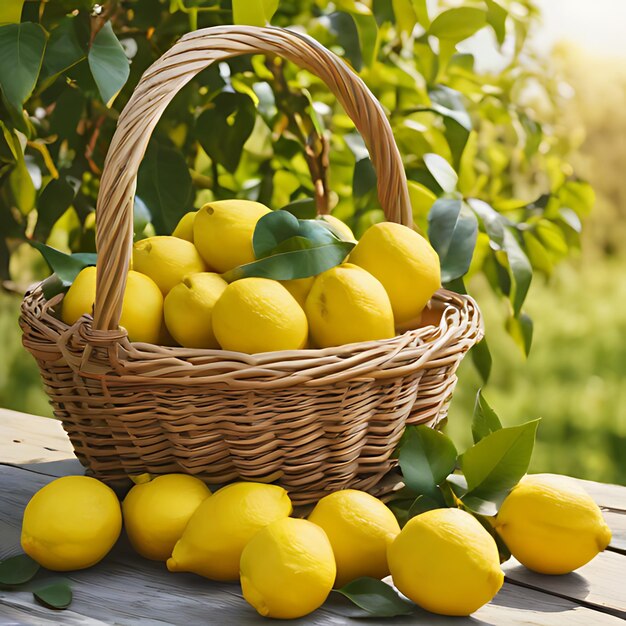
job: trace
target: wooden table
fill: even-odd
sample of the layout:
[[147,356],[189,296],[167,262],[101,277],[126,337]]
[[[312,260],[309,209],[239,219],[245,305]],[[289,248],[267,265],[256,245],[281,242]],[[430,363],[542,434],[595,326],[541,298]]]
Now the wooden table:
[[[127,626],[202,625],[210,624],[229,625],[268,624],[242,598],[238,585],[212,582],[195,575],[169,573],[163,564],[147,561],[133,554],[123,536],[111,553],[94,568],[68,574],[75,596],[72,604],[66,611],[54,611],[35,604],[31,591],[0,591],[0,625],[62,625],[66,626],[114,624]],[[468,618],[445,618],[416,609],[412,616],[384,620],[377,618],[366,622],[353,618],[360,612],[334,593],[324,606],[309,616],[293,623],[310,625],[373,624],[451,625],[458,626],[490,624],[501,626],[529,624],[598,626],[623,624],[626,617],[626,487],[582,481],[575,481],[584,486],[602,508],[613,535],[611,546],[585,567],[570,575],[551,577],[531,573],[513,560],[504,565],[507,580],[495,599]],[[83,473],[82,468],[74,456],[68,439],[57,421],[0,409],[0,560],[19,552],[19,536],[23,509],[35,491],[58,476]]]

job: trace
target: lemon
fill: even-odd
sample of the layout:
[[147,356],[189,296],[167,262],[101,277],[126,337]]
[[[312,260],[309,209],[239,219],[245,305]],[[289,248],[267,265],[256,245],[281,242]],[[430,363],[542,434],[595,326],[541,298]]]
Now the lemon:
[[584,565],[607,547],[611,539],[611,533],[599,508],[590,496],[579,486],[559,477],[530,475],[523,478],[505,499],[496,518],[494,526],[515,558],[530,569],[543,574],[563,574],[568,573]]
[[164,310],[166,326],[173,338],[181,345],[188,348],[220,348],[212,330],[212,312],[215,304],[227,287],[227,283],[217,274],[206,272],[187,275],[180,283],[170,290],[165,299]]
[[352,231],[347,224],[338,218],[332,215],[328,214],[329,215],[323,215],[318,218],[328,223],[332,228],[335,231],[341,236],[341,238],[347,241],[355,241],[356,239]]
[[381,282],[389,296],[397,326],[416,319],[441,284],[440,266],[438,255],[427,240],[410,228],[396,223],[384,222],[370,226],[350,254],[349,261],[367,270]]
[[346,263],[330,269],[317,276],[305,303],[305,309],[312,337],[317,346],[322,348],[357,342],[390,338],[394,336],[394,321],[392,308],[388,296],[380,282],[364,269],[350,263]]
[[294,619],[307,615],[322,605],[331,591],[336,571],[332,548],[326,535],[322,529],[306,520],[287,517],[272,523],[261,530],[248,542],[241,555],[240,576],[243,596],[262,616],[283,619]]
[[84,476],[66,476],[53,481],[36,492],[29,502],[24,512],[21,537],[23,551],[45,568],[56,571],[66,571],[86,568],[95,565],[110,551],[120,534],[122,523],[120,504],[114,492],[107,486],[96,479]]
[[179,221],[172,234],[172,236],[185,240],[192,243],[194,242],[193,235],[193,225],[197,212],[198,211],[192,211],[185,214]]
[[[163,297],[158,287],[151,278],[130,269],[128,273],[120,321],[120,325],[126,329],[130,341],[153,343],[159,343],[161,332],[163,310]],[[77,276],[63,299],[61,318],[67,324],[72,325],[84,314],[91,315],[95,298],[96,288],[96,267],[85,267]]]
[[308,335],[308,324],[303,310],[286,288],[278,282],[270,279],[253,277],[239,280],[229,284],[213,308],[212,322],[215,336],[223,349],[247,353],[256,353],[280,350],[292,350],[304,348]]
[[387,549],[400,531],[399,524],[390,509],[374,496],[362,491],[347,489],[330,494],[321,499],[310,514],[308,519],[322,528],[326,533],[332,546],[337,566],[337,577],[335,585],[341,587],[352,580],[362,576],[381,578],[389,574],[387,559]]
[[312,287],[315,278],[314,276],[305,278],[280,281],[281,283],[295,299],[302,308],[304,308],[307,297]]
[[206,271],[207,267],[193,244],[177,237],[171,236],[156,236],[135,242],[133,249],[133,268],[137,271],[150,277],[157,283],[164,296],[188,274]]
[[502,587],[504,576],[500,567],[497,546],[492,537],[471,514],[459,509],[448,508],[427,511],[409,520],[388,550],[388,561],[394,584],[402,593],[426,610],[444,615],[461,616],[469,615],[491,600]]
[[167,474],[136,484],[127,494],[122,504],[124,526],[131,544],[138,553],[146,558],[159,561],[165,561],[171,556],[174,546],[182,534],[190,518],[198,507],[211,493],[207,486],[198,478],[183,474]]
[[285,490],[280,486],[247,482],[240,482],[223,487],[202,502],[190,519],[167,564],[169,571],[186,571],[193,572],[214,580],[238,580],[241,554],[248,541],[260,530],[272,522],[290,516],[292,509],[291,502]]
[[246,200],[233,199],[213,202],[204,205],[198,212],[194,222],[194,242],[199,252],[210,267],[221,273],[243,264],[249,263],[255,260],[252,242],[253,234],[258,220],[264,215],[271,211],[262,204]]

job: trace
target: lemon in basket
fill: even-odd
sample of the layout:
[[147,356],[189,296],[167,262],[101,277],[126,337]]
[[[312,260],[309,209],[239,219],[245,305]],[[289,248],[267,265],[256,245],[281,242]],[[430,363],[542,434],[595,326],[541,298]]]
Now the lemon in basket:
[[242,552],[240,564],[240,578],[243,596],[262,616],[283,619],[295,619],[311,613],[322,605],[331,591],[336,571],[332,547],[324,531],[316,525],[306,520],[287,517],[270,524],[258,532],[247,544]]
[[192,211],[186,213],[180,220],[172,233],[172,236],[194,243],[193,234],[193,225],[197,212],[198,211]]
[[312,337],[316,345],[322,348],[357,342],[392,338],[395,334],[393,313],[389,297],[380,282],[364,269],[349,263],[345,263],[328,270],[317,276],[305,303],[305,309]]
[[172,337],[181,345],[188,348],[202,348],[215,349],[219,347],[212,328],[212,312],[215,304],[227,287],[227,283],[217,274],[208,272],[189,274],[180,283],[170,290],[164,301],[164,312],[166,326]]
[[400,531],[399,524],[391,511],[382,501],[367,493],[359,490],[345,489],[325,496],[317,504],[307,519],[323,528],[332,545],[337,567],[336,587],[340,587],[357,578],[364,576],[382,578],[389,574],[387,559],[387,550]]
[[327,214],[328,215],[323,215],[318,218],[328,223],[337,234],[343,239],[347,241],[356,241],[355,236],[350,227],[341,220],[333,215]]
[[396,223],[385,222],[372,225],[363,235],[349,256],[349,261],[367,270],[381,282],[389,296],[393,310],[396,325],[400,326],[417,318],[433,295],[441,285],[440,267],[438,255],[426,239],[410,228]]
[[[127,278],[126,289],[123,299],[122,311],[119,325],[126,329],[130,341],[153,343],[158,343],[162,332],[163,298],[161,291],[152,279],[145,275],[130,269]],[[63,321],[67,324],[72,325],[83,315],[92,313],[96,290],[96,267],[87,267],[79,272],[63,299],[61,315]]]
[[157,236],[137,241],[133,247],[133,269],[148,276],[154,280],[161,290],[164,296],[188,274],[206,271],[205,264],[192,242],[173,236]]
[[239,579],[239,569],[241,554],[248,541],[260,530],[272,522],[290,516],[293,507],[285,489],[275,485],[247,482],[240,482],[223,487],[202,502],[190,519],[167,564],[169,571],[193,572],[211,579],[227,581]]
[[21,537],[23,551],[45,568],[56,571],[68,571],[86,568],[96,564],[108,553],[115,543],[121,531],[122,517],[119,502],[114,492],[103,483],[93,478],[84,476],[67,476],[55,480],[41,488],[30,500],[24,512]]
[[198,478],[183,474],[167,474],[151,479],[146,475],[146,482],[138,482],[127,494],[122,505],[124,526],[131,544],[138,553],[146,558],[159,561],[166,561],[171,555],[176,543],[181,536],[190,518],[199,506],[211,493],[207,486]]
[[594,500],[579,486],[556,476],[529,475],[523,478],[513,489],[503,503],[495,520],[494,527],[516,559],[530,569],[543,574],[566,574],[584,565],[607,547],[611,539],[611,532]]
[[194,242],[198,250],[208,265],[218,272],[222,273],[240,265],[255,261],[252,242],[253,234],[258,220],[271,210],[261,203],[245,200],[233,199],[212,202],[205,204],[198,212],[193,223]]
[[214,307],[212,317],[213,331],[222,349],[236,351],[250,354],[280,350],[292,350],[304,348],[308,335],[308,325],[304,311],[284,286],[277,281],[264,278],[251,277],[238,280],[228,285]]
[[280,281],[281,283],[295,299],[302,308],[304,308],[307,297],[311,289],[315,279],[314,276],[304,278]]
[[456,508],[447,508],[427,511],[409,520],[388,550],[388,562],[395,586],[405,595],[426,610],[444,615],[459,616],[469,615],[491,600],[502,586],[504,577],[499,561],[498,549],[493,538],[471,514]]

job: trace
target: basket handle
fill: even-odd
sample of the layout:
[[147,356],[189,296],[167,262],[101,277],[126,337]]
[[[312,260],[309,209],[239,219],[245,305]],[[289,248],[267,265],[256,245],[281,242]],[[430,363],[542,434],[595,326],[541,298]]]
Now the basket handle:
[[404,169],[389,123],[381,106],[362,80],[340,59],[313,39],[292,31],[276,27],[218,26],[195,31],[184,36],[145,72],[120,117],[107,154],[98,194],[96,244],[98,255],[94,326],[95,330],[112,330],[118,327],[133,241],[133,204],[138,170],[153,130],[164,110],[179,90],[197,74],[213,63],[244,54],[265,53],[284,57],[321,78],[337,98],[361,134],[370,153],[373,165],[378,174],[378,198],[388,220],[412,226],[412,215]]

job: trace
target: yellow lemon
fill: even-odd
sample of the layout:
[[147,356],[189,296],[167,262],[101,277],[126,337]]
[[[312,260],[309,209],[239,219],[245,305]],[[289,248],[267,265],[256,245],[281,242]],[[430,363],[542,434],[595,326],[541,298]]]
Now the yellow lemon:
[[505,499],[495,520],[494,526],[515,558],[530,569],[543,574],[563,574],[568,573],[584,565],[607,547],[611,539],[611,533],[599,508],[590,496],[579,486],[559,477],[530,475],[523,478]]
[[229,284],[213,308],[212,322],[215,336],[223,349],[247,353],[251,354],[279,350],[293,350],[303,348],[307,341],[308,331],[307,319],[301,307],[285,287],[278,282],[270,279],[253,277],[241,279]]
[[448,508],[428,511],[409,520],[388,550],[388,562],[395,586],[405,595],[426,610],[444,615],[463,616],[469,615],[491,600],[502,586],[504,577],[500,564],[496,543],[491,536],[472,515],[459,509]]
[[173,338],[181,345],[188,348],[220,348],[212,330],[212,312],[215,304],[228,285],[218,274],[206,272],[187,275],[180,283],[170,290],[165,299],[164,310],[166,326]]
[[135,242],[133,249],[133,268],[137,271],[150,277],[157,283],[164,296],[188,274],[206,271],[207,267],[193,244],[177,237],[171,236],[156,236]]
[[321,606],[331,591],[336,571],[332,548],[323,530],[314,524],[303,519],[285,518],[270,524],[256,534],[245,547],[241,555],[240,576],[243,596],[262,616],[283,619],[294,619],[307,615]]
[[438,255],[427,240],[410,228],[396,223],[384,222],[372,226],[366,231],[350,254],[349,261],[367,270],[381,282],[389,296],[393,310],[396,325],[401,325],[418,317],[425,306],[441,285],[440,265]]
[[357,342],[392,338],[395,334],[393,313],[389,298],[380,282],[369,273],[356,265],[346,263],[324,272],[317,277],[306,300],[305,309],[312,337],[316,345],[322,348]]
[[271,211],[261,203],[244,200],[233,199],[211,202],[204,205],[198,212],[194,222],[194,242],[199,252],[210,267],[221,273],[243,264],[249,263],[255,260],[252,243],[253,234],[258,220],[264,215]]
[[179,221],[172,234],[172,236],[194,243],[193,234],[193,225],[197,212],[198,211],[192,211],[185,214]]
[[[128,333],[129,340],[135,342],[158,343],[161,336],[163,309],[163,297],[161,291],[151,278],[131,269],[127,277],[126,289],[124,294],[120,324]],[[63,298],[61,319],[68,325],[75,323],[84,314],[92,314],[96,290],[96,267],[86,267],[79,273]]]
[[91,567],[100,561],[112,548],[119,536],[122,524],[122,517],[119,502],[114,492],[102,482],[86,476],[66,476],[53,481],[37,491],[28,504],[24,512],[21,537],[23,551],[45,568],[56,571],[68,571]]
[[260,530],[272,522],[290,516],[292,509],[291,502],[285,490],[279,486],[258,483],[242,482],[232,484],[220,489],[202,503],[191,517],[167,564],[169,571],[188,571],[216,580],[238,580],[241,554],[248,541]]
[[306,300],[315,279],[313,276],[304,278],[281,281],[281,283],[296,300],[301,307],[304,308]]
[[337,577],[335,585],[341,587],[352,580],[362,576],[381,578],[389,574],[387,559],[387,549],[400,531],[399,524],[390,509],[374,496],[362,491],[347,489],[330,494],[321,499],[310,514],[308,519],[322,528],[326,533],[332,546],[337,566]]
[[349,241],[355,241],[356,239],[350,227],[341,220],[336,217],[332,215],[328,214],[329,215],[323,215],[318,218],[325,221],[340,235],[342,239]]
[[138,553],[146,558],[159,561],[165,561],[171,556],[174,546],[181,536],[190,518],[199,506],[211,493],[207,486],[200,479],[184,474],[170,474],[159,476],[146,482],[137,484],[127,493],[122,505],[124,526],[131,544]]

